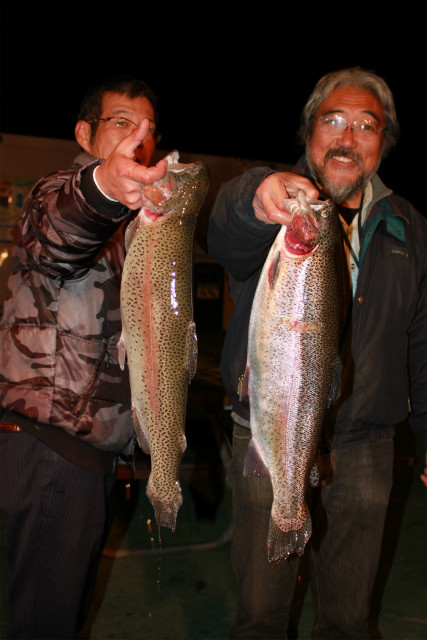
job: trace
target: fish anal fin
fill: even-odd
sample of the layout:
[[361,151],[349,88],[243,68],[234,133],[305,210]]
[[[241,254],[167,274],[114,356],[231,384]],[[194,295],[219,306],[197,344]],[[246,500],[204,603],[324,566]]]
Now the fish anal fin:
[[150,443],[146,426],[140,411],[134,408],[133,413],[133,417],[134,425],[138,443],[145,454],[150,455]]
[[239,396],[239,401],[241,401],[248,395],[249,383],[249,368],[247,367],[244,373],[239,378],[238,387],[237,391]]
[[181,436],[180,441],[179,440],[181,454],[185,454],[184,453],[186,450],[187,446],[187,442],[186,437],[184,432]]
[[309,512],[305,521],[301,528],[295,530],[283,531],[274,521],[272,517],[270,520],[267,544],[268,556],[268,560],[272,566],[294,554],[302,556],[304,552],[305,546],[311,536],[312,530],[312,524]]
[[314,462],[311,468],[309,476],[309,482],[312,487],[316,487],[319,485],[320,481],[320,474],[318,466],[316,462]]
[[186,346],[185,361],[185,368],[188,374],[188,382],[190,383],[194,377],[197,369],[198,343],[195,323],[191,320],[189,323],[187,330]]
[[253,438],[251,438],[245,460],[244,467],[244,475],[253,476],[270,477],[269,472],[257,449],[255,442]]

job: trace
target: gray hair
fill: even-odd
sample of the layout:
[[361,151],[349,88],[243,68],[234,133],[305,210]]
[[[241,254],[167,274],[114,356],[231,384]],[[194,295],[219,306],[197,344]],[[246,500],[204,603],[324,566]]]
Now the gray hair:
[[319,80],[307,101],[302,113],[299,137],[302,143],[306,143],[311,139],[314,119],[319,106],[335,89],[345,86],[353,86],[370,92],[376,97],[384,109],[385,123],[386,128],[383,139],[382,148],[382,157],[386,156],[389,151],[396,145],[399,135],[400,129],[398,121],[392,92],[385,81],[373,72],[365,70],[359,67],[353,67],[329,73],[325,75]]

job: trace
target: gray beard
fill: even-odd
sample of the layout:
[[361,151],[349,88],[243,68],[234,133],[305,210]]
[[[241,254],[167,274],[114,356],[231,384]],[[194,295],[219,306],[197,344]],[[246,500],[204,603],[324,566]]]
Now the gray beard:
[[[380,159],[375,168],[367,174],[362,174],[352,183],[344,185],[336,185],[328,180],[326,176],[323,168],[317,165],[313,164],[310,158],[309,149],[307,145],[306,150],[306,157],[309,168],[313,176],[323,189],[336,204],[341,204],[359,193],[363,193],[364,189],[367,184],[375,174],[380,164]],[[343,153],[343,155],[349,155],[351,154]]]
[[322,186],[325,191],[334,202],[338,204],[341,204],[357,194],[362,192],[373,174],[372,172],[368,176],[364,175],[360,175],[353,183],[345,185],[336,185],[330,182],[325,175],[323,169],[317,169],[309,165],[311,171],[317,180]]

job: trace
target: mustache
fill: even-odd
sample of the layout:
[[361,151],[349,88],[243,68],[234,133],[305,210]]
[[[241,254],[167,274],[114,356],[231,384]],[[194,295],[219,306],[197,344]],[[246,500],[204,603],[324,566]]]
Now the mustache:
[[327,161],[337,155],[348,158],[352,160],[357,163],[360,168],[362,161],[361,155],[353,151],[346,148],[340,147],[336,147],[328,150],[324,157],[324,166]]

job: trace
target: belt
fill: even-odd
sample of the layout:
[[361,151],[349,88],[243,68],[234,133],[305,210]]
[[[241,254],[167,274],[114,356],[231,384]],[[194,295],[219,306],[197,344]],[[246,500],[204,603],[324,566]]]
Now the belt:
[[0,431],[13,432],[18,432],[22,431],[22,428],[18,425],[13,423],[7,422],[0,422]]

